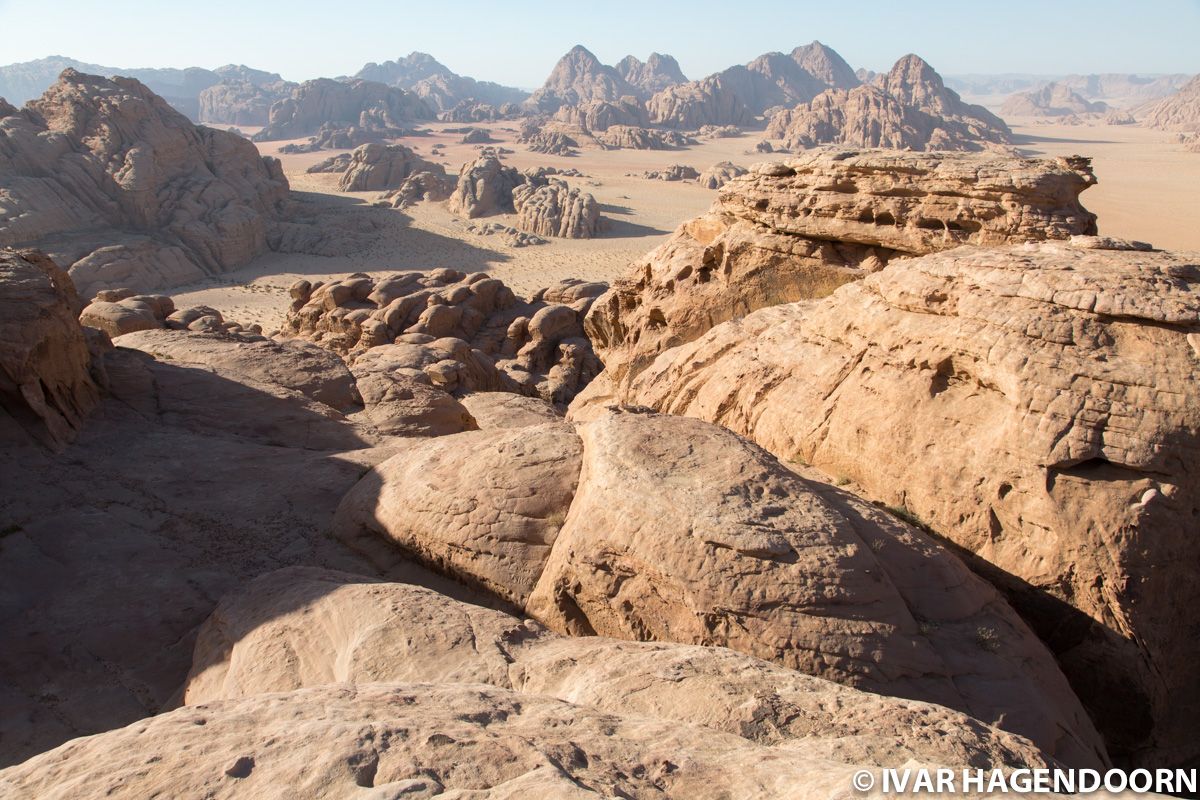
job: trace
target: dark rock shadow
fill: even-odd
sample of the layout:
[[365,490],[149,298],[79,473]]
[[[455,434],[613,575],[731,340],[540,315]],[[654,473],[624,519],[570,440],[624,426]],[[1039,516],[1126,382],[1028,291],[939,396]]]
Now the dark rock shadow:
[[607,228],[598,238],[639,238],[664,235],[670,232],[668,231],[619,219],[609,218]]

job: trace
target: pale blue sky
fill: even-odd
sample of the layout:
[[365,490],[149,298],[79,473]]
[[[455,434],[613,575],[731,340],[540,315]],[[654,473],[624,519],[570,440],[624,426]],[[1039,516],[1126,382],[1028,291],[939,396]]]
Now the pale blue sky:
[[539,85],[559,55],[580,42],[611,64],[629,52],[643,58],[654,50],[675,54],[688,77],[699,77],[771,50],[785,51],[817,38],[839,51],[853,66],[884,69],[905,52],[918,52],[943,73],[1000,72],[1200,72],[1200,0],[1096,0],[875,2],[744,1],[562,0],[555,2],[399,2],[307,0],[204,0],[200,2],[107,0],[0,0],[1,62],[12,63],[55,54],[115,67],[214,66],[234,62],[276,71],[293,80],[354,73],[367,61],[384,61],[418,49],[429,52],[458,73],[524,87]]

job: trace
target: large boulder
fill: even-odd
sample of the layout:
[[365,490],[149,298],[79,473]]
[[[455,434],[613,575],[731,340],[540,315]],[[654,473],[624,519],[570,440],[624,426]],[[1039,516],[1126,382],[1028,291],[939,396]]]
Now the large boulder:
[[1200,265],[1195,257],[1122,248],[1120,243],[1083,237],[1079,241],[990,249],[964,248],[894,264],[819,301],[770,307],[718,326],[691,343],[667,350],[616,393],[616,400],[717,422],[750,437],[781,457],[800,459],[859,486],[866,495],[911,514],[977,558],[975,566],[1001,588],[1051,647],[1103,732],[1115,757],[1143,765],[1184,764],[1198,755],[1189,709],[1198,702],[1194,666],[1200,656],[1193,611],[1200,603],[1194,519],[1200,512],[1200,403],[1196,378],[1200,344]]
[[603,220],[600,213],[600,205],[590,193],[581,192],[579,188],[572,188],[564,181],[552,178],[548,184],[536,187],[529,184],[519,185],[512,193],[513,205],[517,214],[516,228],[535,235],[574,239],[593,238],[602,230]]
[[822,296],[897,259],[969,244],[1000,244],[1095,233],[1095,216],[1082,207],[1077,196],[1096,181],[1086,160],[1045,160],[971,155],[827,150],[756,166],[749,174],[727,182],[709,213],[682,225],[669,240],[636,265],[595,304],[587,320],[588,333],[606,366],[604,381],[620,381],[658,352],[691,340],[717,324],[765,306]]
[[[358,147],[350,155],[345,170],[339,180],[338,187],[341,191],[380,191],[400,189],[406,181],[419,173],[432,173],[448,191],[449,183],[442,165],[426,161],[409,148],[399,145],[366,144]],[[443,199],[447,195],[435,190],[435,194],[442,196],[429,199]]]
[[1029,738],[1057,758],[1079,765],[1097,765],[1106,759],[1099,738],[1049,653],[996,592],[932,539],[846,492],[803,480],[759,448],[716,426],[676,417],[616,414],[582,426],[578,433],[564,423],[445,436],[411,446],[367,475],[340,506],[333,528],[339,537],[388,566],[387,555],[372,544],[382,539],[396,543],[407,557],[514,605],[560,633],[723,646],[816,676],[875,692],[939,703]]
[[448,208],[454,213],[470,219],[488,215],[513,211],[513,189],[527,181],[526,177],[515,168],[504,166],[497,156],[483,156],[473,162],[468,162],[461,168],[457,184],[449,199]]
[[41,246],[69,271],[81,294],[89,297],[102,287],[131,286],[144,291],[190,282],[243,265],[267,250],[289,189],[277,160],[262,158],[254,146],[236,134],[195,125],[138,81],[125,78],[104,79],[68,69],[44,95],[21,111],[0,116],[0,245]]
[[99,401],[99,390],[91,374],[92,359],[87,340],[76,319],[79,303],[71,278],[50,259],[38,252],[18,252],[3,247],[0,251],[0,409],[36,439],[53,448],[61,448],[75,438],[85,417]]

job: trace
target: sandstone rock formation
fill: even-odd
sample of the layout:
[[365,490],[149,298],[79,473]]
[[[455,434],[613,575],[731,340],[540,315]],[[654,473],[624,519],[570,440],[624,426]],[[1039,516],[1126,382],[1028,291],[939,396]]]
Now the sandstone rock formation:
[[404,273],[378,281],[360,274],[324,284],[301,281],[291,288],[293,303],[284,327],[285,334],[305,338],[348,356],[355,367],[362,358],[387,359],[390,368],[455,395],[473,391],[506,391],[539,396],[554,403],[567,403],[600,369],[581,325],[593,299],[607,288],[604,284],[566,282],[519,301],[505,284],[482,273],[465,274],[449,269],[423,273]]
[[67,789],[75,798],[142,798],[168,788],[175,796],[198,797],[220,791],[272,800],[312,795],[338,800],[374,795],[386,797],[571,798],[633,797],[660,800],[716,800],[727,797],[796,800],[837,795],[848,785],[857,767],[816,755],[757,744],[739,736],[659,718],[603,712],[589,706],[483,686],[412,684],[376,684],[357,686],[331,685],[184,708],[90,739],[73,742],[0,774],[0,789],[15,796],[59,797]]
[[675,164],[660,170],[652,170],[644,172],[641,177],[650,180],[659,180],[669,182],[691,180],[698,180],[701,174],[693,167],[686,165]]
[[1134,110],[1135,115],[1143,125],[1164,130],[1200,132],[1200,75],[1197,75],[1176,93],[1158,101],[1149,103]]
[[489,236],[498,235],[508,245],[515,248],[548,244],[549,240],[537,235],[520,230],[512,226],[494,222],[487,222],[483,223],[473,223],[467,226],[466,230],[470,233],[481,236]]
[[536,235],[577,239],[595,237],[602,229],[603,219],[600,213],[600,206],[593,195],[568,186],[566,182],[552,177],[547,185],[522,184],[512,191],[512,200],[517,216],[517,228]]
[[[419,175],[423,188],[435,195],[429,199],[445,199],[449,194],[450,182],[445,173],[445,169],[439,164],[425,160],[403,145],[366,144],[357,148],[351,153],[344,172],[339,180],[338,187],[341,191],[372,191],[401,190],[409,180]],[[407,196],[412,194],[411,190],[401,194]]]
[[811,45],[796,48],[790,55],[767,53],[743,66],[738,65],[700,80],[668,87],[649,99],[647,106],[652,122],[676,128],[695,129],[703,125],[744,125],[775,107],[806,103],[828,88],[849,89],[858,85],[858,79],[838,54],[815,40]]
[[381,130],[337,123],[325,123],[304,143],[292,143],[279,147],[279,153],[286,154],[315,153],[324,150],[333,150],[352,149],[364,144],[377,143],[385,143],[387,139],[400,135],[403,131],[391,130]]
[[878,76],[874,83],[847,90],[831,89],[806,102],[772,116],[767,129],[769,136],[783,140],[788,149],[801,149],[826,144],[920,150],[978,150],[989,144],[1005,144],[1011,142],[1011,133],[1002,120],[982,107],[964,103],[953,91],[946,88],[940,76],[923,59],[911,54],[898,60],[888,74]]
[[439,119],[449,122],[485,122],[520,118],[522,114],[522,106],[516,103],[511,102],[498,105],[480,102],[469,98],[459,102],[439,115]]
[[526,145],[531,152],[553,155],[569,156],[577,154],[578,143],[575,139],[560,131],[545,128],[537,123],[524,125],[517,141]]
[[551,115],[564,105],[576,106],[593,101],[616,101],[625,96],[638,96],[638,89],[627,82],[613,67],[602,64],[591,52],[581,45],[577,45],[560,59],[545,82],[529,99],[527,104],[531,109]]
[[578,434],[565,422],[460,434],[411,445],[368,475],[343,501],[334,524],[338,537],[367,551],[378,536],[394,543],[408,557],[512,603],[558,632],[729,647],[793,669],[879,693],[936,702],[1024,736],[1070,764],[1097,764],[1105,759],[1097,735],[1045,648],[991,588],[925,535],[843,492],[801,479],[759,448],[718,427],[677,417],[616,413],[580,427]]
[[732,179],[748,173],[747,169],[727,161],[722,161],[701,172],[697,180],[701,186],[708,189],[718,189],[722,187]]
[[796,458],[854,482],[868,495],[918,518],[977,558],[976,569],[999,585],[1052,649],[1104,734],[1114,758],[1148,767],[1187,763],[1198,755],[1187,709],[1194,705],[1197,642],[1177,615],[1200,601],[1192,567],[1197,557],[1191,522],[1197,514],[1196,464],[1200,426],[1194,376],[1200,335],[1200,267],[1194,259],[1086,238],[1081,241],[990,249],[964,248],[892,265],[819,301],[771,307],[715,327],[697,340],[665,352],[618,393],[620,400],[721,423],[785,457]]
[[255,141],[293,139],[316,134],[323,125],[331,124],[335,127],[357,126],[364,129],[388,132],[398,135],[410,129],[416,121],[434,119],[434,112],[419,97],[407,91],[372,81],[357,80],[344,82],[323,78],[304,82],[294,89],[289,97],[272,104],[267,125],[253,137]]
[[193,125],[137,81],[120,78],[109,80],[67,70],[56,85],[20,112],[6,111],[0,121],[0,245],[41,246],[70,273],[81,294],[88,296],[105,287],[133,286],[144,291],[180,284],[241,265],[268,249],[289,187],[276,159],[262,159],[253,146],[238,135]]
[[75,438],[83,419],[99,401],[99,391],[90,371],[91,359],[88,342],[76,321],[79,301],[70,278],[52,260],[37,252],[19,252],[4,247],[0,252],[0,409],[38,440],[58,450]]
[[188,706],[331,683],[483,683],[524,694],[548,696],[615,714],[637,714],[718,730],[764,745],[788,744],[793,755],[802,753],[837,762],[899,767],[910,759],[942,764],[1049,765],[1049,759],[1026,741],[941,707],[857,691],[722,648],[618,641],[601,637],[563,638],[532,621],[457,601],[418,586],[366,580],[359,576],[312,568],[290,568],[267,574],[225,596],[201,629],[183,698]]
[[637,98],[627,96],[614,101],[596,100],[576,105],[564,105],[555,112],[554,119],[567,125],[575,126],[586,131],[605,131],[614,126],[644,126],[648,124],[648,117],[644,107]]
[[1036,90],[1014,94],[1005,101],[1000,110],[1004,116],[1025,117],[1059,117],[1083,114],[1098,114],[1108,111],[1108,106],[1102,102],[1090,102],[1063,83],[1052,82]]
[[674,57],[655,52],[650,54],[646,62],[641,62],[636,56],[628,55],[615,65],[616,72],[629,84],[636,87],[648,96],[674,85],[683,83],[687,80]]
[[[20,425],[22,414],[0,409],[0,484],[5,488],[0,517],[0,582],[6,588],[0,600],[0,705],[0,765],[9,766],[69,739],[127,724],[168,707],[190,665],[195,630],[226,591],[265,571],[298,563],[379,575],[375,568],[328,536],[335,505],[367,468],[391,452],[375,449],[381,435],[314,397],[328,397],[341,408],[354,380],[328,351],[283,345],[248,342],[240,336],[157,330],[119,337],[116,349],[95,346],[90,370],[106,387],[78,437],[62,455],[49,452],[37,439],[37,429]],[[64,416],[98,400],[87,387],[87,362],[77,322],[66,340],[48,335],[71,316],[60,312],[25,324],[25,332],[47,331],[40,378],[48,405]],[[25,319],[5,306],[4,322]],[[286,377],[294,388],[270,382],[273,375]],[[26,341],[5,331],[6,342]],[[0,795],[21,796],[6,786]]]
[[513,190],[527,181],[526,177],[514,167],[504,166],[497,156],[483,156],[472,162],[465,163],[461,169],[456,186],[449,199],[448,206],[451,212],[469,219],[495,214],[514,211],[513,202]]
[[952,248],[967,243],[990,245],[1095,233],[1095,216],[1079,205],[1078,194],[1096,181],[1086,160],[1060,161],[990,157],[962,154],[927,154],[880,151],[816,151],[778,163],[764,164],[726,184],[709,214],[685,224],[596,303],[588,319],[588,333],[606,366],[604,381],[620,382],[659,352],[691,340],[713,326],[761,307],[826,295],[845,282],[857,279],[898,258]]
[[630,149],[661,150],[685,147],[696,142],[678,131],[650,129],[626,125],[612,125],[594,138],[605,148],[616,149]]
[[814,39],[810,44],[795,48],[789,55],[800,67],[830,88],[850,90],[862,82],[856,73],[842,57],[831,48]]
[[732,125],[701,125],[697,132],[697,136],[704,138],[733,138],[742,136],[744,132],[736,126]]
[[273,76],[275,80],[264,83],[246,79],[228,78],[201,91],[198,97],[198,121],[204,124],[246,126],[264,126],[268,124],[270,108],[274,103],[290,96],[297,84],[279,79],[279,76]]

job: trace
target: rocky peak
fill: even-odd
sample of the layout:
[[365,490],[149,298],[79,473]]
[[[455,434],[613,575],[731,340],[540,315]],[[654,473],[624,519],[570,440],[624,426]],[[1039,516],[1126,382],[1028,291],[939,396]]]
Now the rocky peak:
[[671,86],[688,82],[674,57],[657,53],[652,53],[644,64],[633,55],[629,55],[616,65],[616,71],[630,84],[651,94],[655,93]]
[[438,75],[455,75],[452,71],[428,53],[414,51],[406,56],[390,61],[386,61],[381,64],[373,62],[368,63],[354,76],[359,79],[375,81],[404,88],[410,88],[419,81]]
[[595,55],[581,45],[576,45],[558,61],[544,84],[530,99],[530,104],[541,111],[552,113],[565,105],[577,105],[593,101],[615,101],[624,96],[639,95],[639,91],[627,81],[613,67],[602,64]]
[[794,48],[790,57],[803,69],[817,79],[830,87],[848,89],[853,88],[861,83],[854,70],[837,52],[815,39],[810,44]]

